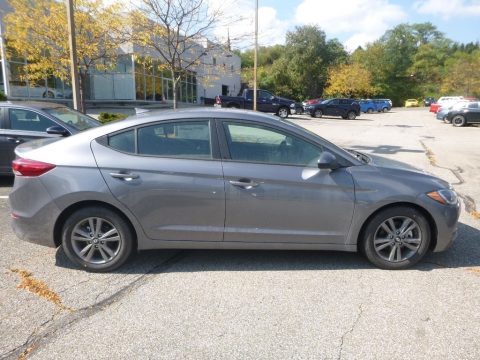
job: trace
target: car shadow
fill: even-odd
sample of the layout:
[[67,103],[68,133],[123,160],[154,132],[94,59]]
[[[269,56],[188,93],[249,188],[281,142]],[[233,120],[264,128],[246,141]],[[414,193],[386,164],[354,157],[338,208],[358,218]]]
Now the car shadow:
[[366,150],[370,152],[370,153],[379,154],[395,154],[400,152],[415,153],[424,153],[424,150],[407,149],[400,146],[384,145],[374,146],[376,147],[369,146],[365,146],[358,145],[354,146],[349,147],[355,150]]
[[[375,269],[361,254],[357,253],[326,251],[291,251],[241,250],[151,250],[138,253],[132,259],[119,269],[113,272],[121,274],[139,274],[167,272],[238,271],[293,271],[326,270]],[[424,260],[411,269],[420,271],[429,271],[439,268],[455,268],[480,266],[480,230],[465,224],[459,223],[459,235],[457,239],[447,251],[442,253],[429,253]],[[71,269],[77,269],[67,258],[61,246],[56,253],[56,266]],[[169,254],[165,261],[165,253]]]

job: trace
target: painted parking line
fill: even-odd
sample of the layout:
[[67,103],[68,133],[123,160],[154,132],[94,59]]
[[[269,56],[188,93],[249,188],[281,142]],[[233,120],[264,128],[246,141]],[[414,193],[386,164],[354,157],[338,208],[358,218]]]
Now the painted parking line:
[[8,196],[0,196],[0,199],[8,199]]

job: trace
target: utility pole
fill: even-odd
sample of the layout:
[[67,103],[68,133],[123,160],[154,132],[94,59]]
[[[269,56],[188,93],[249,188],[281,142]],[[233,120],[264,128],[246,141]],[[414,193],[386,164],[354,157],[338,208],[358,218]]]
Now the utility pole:
[[7,61],[5,47],[2,19],[0,17],[0,52],[2,64],[1,65],[3,74],[4,92],[5,96],[10,96],[9,79],[10,79]]
[[76,44],[76,37],[75,28],[74,13],[73,0],[67,0],[67,9],[68,27],[69,37],[71,72],[71,77],[73,100],[73,105],[74,109],[78,110],[80,103],[80,95],[78,77],[77,65]]
[[257,109],[257,64],[258,42],[258,0],[256,0],[255,17],[255,40],[254,61],[254,83],[253,110],[256,111]]

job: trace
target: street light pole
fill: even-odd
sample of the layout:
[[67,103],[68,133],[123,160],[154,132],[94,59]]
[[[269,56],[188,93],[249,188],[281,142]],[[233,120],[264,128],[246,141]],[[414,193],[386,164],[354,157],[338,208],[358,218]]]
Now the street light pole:
[[254,61],[254,82],[253,109],[255,112],[257,109],[257,64],[258,42],[258,0],[256,0],[255,15],[255,40]]
[[73,0],[67,0],[67,9],[68,27],[69,39],[71,71],[72,94],[73,96],[73,105],[74,109],[78,110],[80,103],[80,95],[78,77],[77,65],[76,44],[75,24],[74,17],[74,13]]

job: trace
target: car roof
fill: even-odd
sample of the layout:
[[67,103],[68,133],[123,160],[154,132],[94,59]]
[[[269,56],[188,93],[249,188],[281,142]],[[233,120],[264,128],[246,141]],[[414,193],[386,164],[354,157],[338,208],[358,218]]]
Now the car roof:
[[0,102],[0,107],[20,107],[33,108],[39,110],[51,108],[66,107],[65,105],[60,104],[51,102],[31,101],[2,101],[4,102]]

